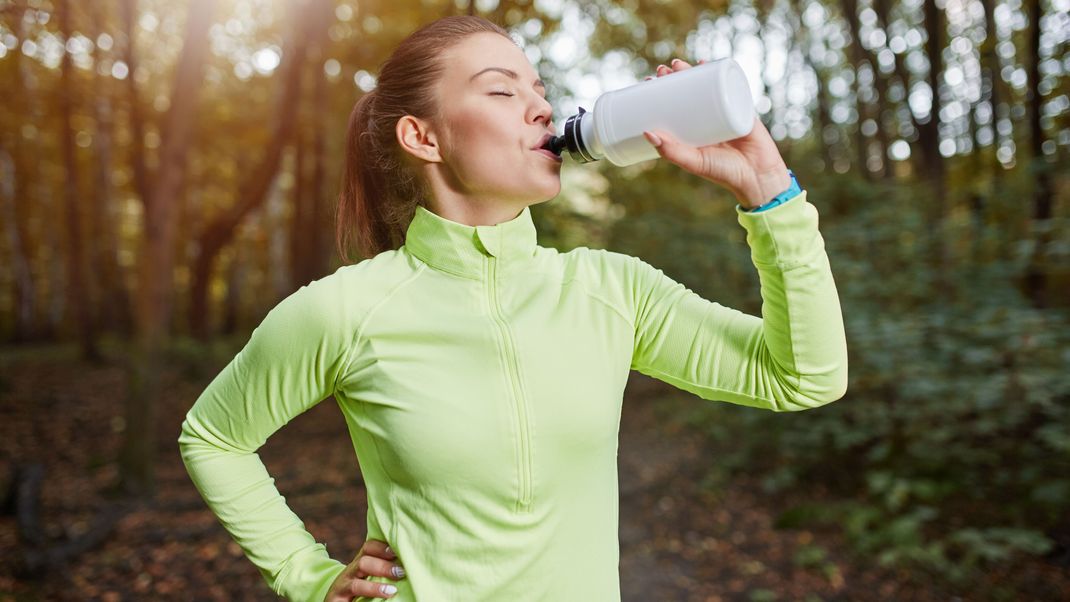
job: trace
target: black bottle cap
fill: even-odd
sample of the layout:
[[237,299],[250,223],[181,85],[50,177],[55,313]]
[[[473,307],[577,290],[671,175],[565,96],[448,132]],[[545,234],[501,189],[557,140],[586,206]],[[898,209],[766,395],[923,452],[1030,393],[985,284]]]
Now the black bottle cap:
[[580,125],[582,118],[586,111],[583,107],[579,107],[578,113],[569,117],[565,124],[564,133],[565,143],[571,157],[576,161],[580,163],[588,163],[596,160],[587,149],[582,133]]
[[550,137],[541,148],[549,150],[560,156],[564,150],[568,151],[572,159],[580,163],[586,163],[596,160],[588,151],[584,142],[580,125],[581,116],[587,111],[580,106],[578,113],[568,118],[565,124],[564,135]]

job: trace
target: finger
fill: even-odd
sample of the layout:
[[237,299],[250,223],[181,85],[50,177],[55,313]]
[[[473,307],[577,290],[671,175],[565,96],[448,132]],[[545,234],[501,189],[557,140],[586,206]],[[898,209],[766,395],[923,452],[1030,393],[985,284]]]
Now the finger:
[[680,71],[688,69],[693,66],[680,59],[676,58],[670,63],[674,71]]
[[655,146],[660,156],[692,173],[698,173],[702,167],[702,159],[700,151],[694,147],[681,142],[671,135],[661,130],[644,131],[644,135],[651,144]]
[[656,70],[656,74],[658,77],[666,75],[673,72],[668,66],[663,64],[659,64]]
[[405,572],[402,566],[393,562],[372,556],[364,555],[358,562],[358,569],[367,575],[371,575],[387,577],[394,579],[399,579],[405,577]]
[[391,598],[397,591],[397,586],[392,584],[382,583],[361,579],[353,579],[349,585],[349,591],[355,596],[359,596],[375,598]]
[[396,554],[389,547],[385,542],[378,540],[371,539],[366,541],[362,549],[365,554],[391,560],[396,558]]

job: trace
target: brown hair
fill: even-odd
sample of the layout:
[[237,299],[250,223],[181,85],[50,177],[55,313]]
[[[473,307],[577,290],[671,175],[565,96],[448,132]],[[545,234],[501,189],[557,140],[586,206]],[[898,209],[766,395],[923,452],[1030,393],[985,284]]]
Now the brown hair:
[[404,160],[395,132],[397,121],[407,114],[423,119],[433,119],[439,113],[433,89],[444,68],[440,59],[443,51],[470,35],[482,32],[494,32],[512,40],[510,34],[500,26],[478,16],[459,15],[444,17],[422,27],[405,38],[380,67],[376,88],[357,100],[349,118],[344,163],[337,215],[336,245],[344,263],[353,263],[348,252],[355,238],[361,256],[369,257],[401,246],[417,205],[427,194],[426,183]]

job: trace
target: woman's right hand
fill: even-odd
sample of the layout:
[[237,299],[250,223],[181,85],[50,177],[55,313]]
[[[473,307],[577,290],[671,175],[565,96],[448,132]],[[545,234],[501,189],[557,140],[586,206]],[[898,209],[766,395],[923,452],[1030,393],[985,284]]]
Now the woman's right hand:
[[373,598],[391,598],[398,589],[393,585],[365,580],[369,576],[380,576],[396,579],[405,578],[404,568],[392,561],[397,557],[384,541],[374,540],[367,540],[350,564],[336,578],[328,591],[324,602],[351,602],[353,597],[361,596]]

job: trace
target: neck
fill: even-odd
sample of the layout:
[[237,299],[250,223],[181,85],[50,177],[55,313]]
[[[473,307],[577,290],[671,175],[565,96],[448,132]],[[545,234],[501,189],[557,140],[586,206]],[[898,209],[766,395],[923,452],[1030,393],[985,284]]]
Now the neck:
[[499,200],[489,201],[476,198],[447,196],[446,198],[436,197],[426,200],[425,207],[434,213],[451,221],[471,226],[483,226],[494,225],[515,219],[524,209],[528,205],[521,203],[510,203]]
[[453,172],[443,163],[430,163],[425,165],[425,175],[428,186],[428,197],[421,203],[430,211],[439,216],[458,223],[473,226],[491,226],[514,219],[531,203],[523,197],[507,197],[498,192],[483,193],[471,190],[464,186]]

